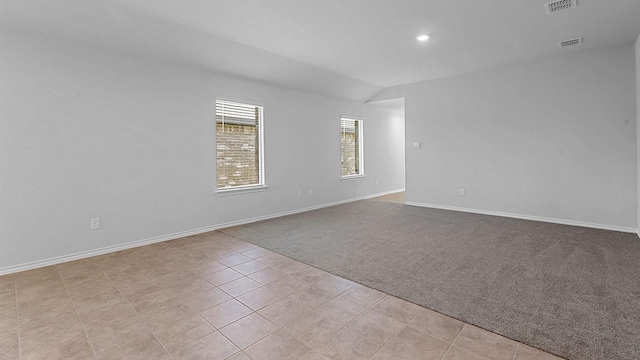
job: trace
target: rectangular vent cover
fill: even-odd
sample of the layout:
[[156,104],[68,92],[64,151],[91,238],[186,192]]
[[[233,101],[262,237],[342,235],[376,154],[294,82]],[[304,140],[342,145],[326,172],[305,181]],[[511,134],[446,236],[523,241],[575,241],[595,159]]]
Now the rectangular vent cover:
[[577,5],[577,0],[557,0],[559,1],[555,1],[545,4],[545,10],[547,14],[551,14],[559,11],[566,10],[571,8],[575,8]]
[[560,48],[572,46],[577,45],[582,43],[582,37],[577,37],[579,38],[570,39],[562,41],[561,40],[558,44]]

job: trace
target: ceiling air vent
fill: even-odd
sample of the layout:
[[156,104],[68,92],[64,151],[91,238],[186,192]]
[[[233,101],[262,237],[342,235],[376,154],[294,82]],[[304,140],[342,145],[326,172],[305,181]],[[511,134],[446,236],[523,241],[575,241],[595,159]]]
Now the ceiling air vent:
[[557,0],[559,1],[555,1],[545,4],[545,10],[547,14],[551,14],[559,11],[566,10],[571,8],[575,8],[577,5],[577,0]]
[[579,38],[567,39],[569,40],[560,41],[558,44],[560,48],[562,48],[577,45],[582,43],[582,37],[577,37]]

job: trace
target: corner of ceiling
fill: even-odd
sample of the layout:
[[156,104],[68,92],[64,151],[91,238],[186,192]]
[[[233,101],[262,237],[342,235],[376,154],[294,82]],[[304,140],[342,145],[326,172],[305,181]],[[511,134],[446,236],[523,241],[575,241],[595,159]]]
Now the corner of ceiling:
[[398,85],[396,86],[390,87],[382,89],[374,95],[364,102],[367,104],[370,104],[385,101],[391,100],[400,99],[404,102],[405,94],[405,85]]

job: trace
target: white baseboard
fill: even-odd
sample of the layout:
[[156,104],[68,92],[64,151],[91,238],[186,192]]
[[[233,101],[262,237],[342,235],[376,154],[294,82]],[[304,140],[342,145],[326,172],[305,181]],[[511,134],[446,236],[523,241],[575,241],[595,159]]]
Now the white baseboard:
[[295,214],[319,209],[343,204],[357,201],[370,199],[376,197],[404,191],[404,189],[398,189],[400,190],[395,190],[368,195],[335,202],[329,203],[283,212],[257,217],[230,222],[225,223],[219,225],[216,229],[220,229],[228,227],[237,226],[260,221],[291,215]]
[[219,224],[150,238],[125,243],[77,253],[16,265],[0,268],[0,275],[4,275],[44,267],[100,255],[171,240],[221,229],[270,219],[309,211],[328,207],[372,198],[402,191],[405,189],[399,189],[339,201],[273,214]]
[[184,237],[198,234],[218,229],[218,227],[213,226],[180,232],[139,240],[117,245],[66,255],[12,266],[0,268],[0,275],[9,274],[48,266],[105,254],[129,249]]
[[610,225],[591,223],[569,220],[551,218],[517,214],[485,210],[474,209],[432,204],[406,201],[405,204],[407,205],[430,208],[456,211],[479,214],[497,216],[527,220],[575,226],[608,230],[629,233],[637,233],[640,237],[640,230],[635,228],[630,228]]

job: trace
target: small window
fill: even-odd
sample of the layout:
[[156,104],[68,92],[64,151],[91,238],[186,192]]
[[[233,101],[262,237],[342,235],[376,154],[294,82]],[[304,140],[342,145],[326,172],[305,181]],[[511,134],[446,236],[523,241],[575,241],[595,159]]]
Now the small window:
[[263,149],[263,107],[254,105],[223,100],[216,100],[216,107],[217,181],[217,190],[228,190],[259,186],[264,186]]
[[342,117],[341,122],[341,174],[343,178],[347,177],[364,176],[363,159],[363,150],[362,127],[363,120]]

